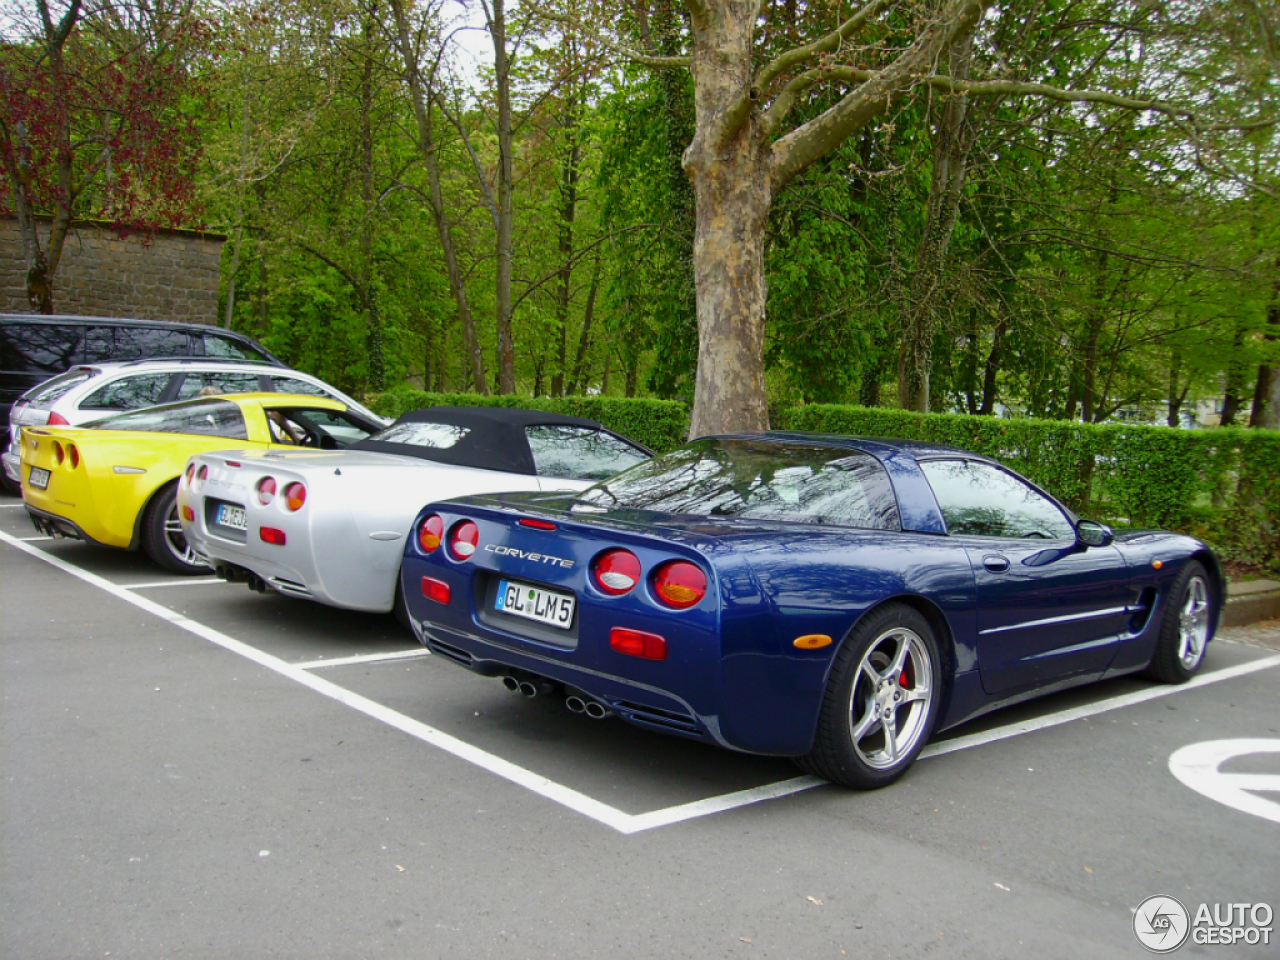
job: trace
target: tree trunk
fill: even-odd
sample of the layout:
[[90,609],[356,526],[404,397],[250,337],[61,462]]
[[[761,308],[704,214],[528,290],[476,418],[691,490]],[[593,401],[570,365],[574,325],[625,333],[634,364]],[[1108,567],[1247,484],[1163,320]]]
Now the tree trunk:
[[997,379],[1003,352],[1005,332],[1007,328],[1008,318],[1003,316],[998,320],[994,329],[992,346],[986,362],[984,372],[982,402],[977,412],[981,416],[993,416],[997,395]]
[[249,136],[249,89],[246,83],[242,98],[242,110],[241,153],[238,168],[239,178],[235,186],[236,194],[235,231],[231,240],[232,256],[229,272],[228,287],[222,326],[227,329],[231,328],[233,320],[237,289],[237,280],[240,267],[244,229],[245,203],[245,179],[248,160]]
[[[375,206],[372,112],[374,93],[373,71],[374,59],[368,56],[361,81],[360,141],[361,145],[361,192],[363,219],[361,234],[361,291],[366,313],[368,366],[366,383],[369,389],[378,393],[386,388],[381,324],[376,291],[376,271],[373,252],[373,226],[376,221]],[[366,16],[362,26],[364,41],[368,44],[375,30],[371,17]]]
[[1180,423],[1180,414],[1182,405],[1186,395],[1186,391],[1179,388],[1182,361],[1181,350],[1175,346],[1171,352],[1167,404],[1167,417],[1166,422],[1169,427],[1178,427]]
[[499,375],[498,392],[505,395],[515,393],[514,347],[512,337],[512,305],[511,286],[513,262],[513,180],[511,90],[510,64],[506,42],[504,0],[493,0],[493,16],[490,27],[495,57],[494,62],[497,104],[498,188],[498,217],[496,247],[496,326]]
[[[967,172],[968,143],[963,135],[968,97],[958,95],[945,98],[933,135],[933,158],[931,188],[924,230],[918,247],[910,301],[907,305],[899,361],[898,402],[902,409],[924,412],[929,410],[932,346],[943,279],[945,254],[957,220],[962,191]],[[967,80],[972,40],[971,33],[957,44],[951,54],[952,74],[959,80]]]
[[396,40],[403,63],[410,92],[418,135],[418,147],[427,172],[429,203],[441,244],[449,287],[455,303],[462,332],[470,381],[477,392],[485,396],[488,392],[483,352],[476,329],[463,274],[458,261],[451,224],[444,203],[439,162],[428,106],[430,100],[418,67],[417,55],[410,40],[407,19],[402,0],[390,0],[396,26]]
[[1237,318],[1233,335],[1231,356],[1227,368],[1220,425],[1224,427],[1233,426],[1242,406],[1241,397],[1243,389],[1245,372],[1239,357],[1244,348],[1245,334],[1243,321]]
[[559,252],[561,263],[558,272],[555,302],[558,337],[556,368],[551,380],[551,396],[564,397],[567,360],[567,336],[571,295],[572,263],[579,168],[581,150],[578,135],[575,94],[571,89],[567,94],[562,124],[569,139],[569,148],[563,163],[560,194]]
[[1087,310],[1085,336],[1079,394],[1082,420],[1086,423],[1094,422],[1096,406],[1096,385],[1100,343],[1105,319],[1104,303],[1108,262],[1108,253],[1104,250],[1099,253],[1099,272],[1095,282],[1095,301]]
[[[41,248],[33,198],[35,181],[29,130],[20,120],[15,126],[16,143],[12,145],[12,166],[6,163],[13,188],[23,246],[26,271],[26,291],[29,304],[34,311],[47,315],[54,314],[53,285],[69,230],[75,202],[78,196],[73,169],[75,154],[70,148],[57,151],[57,186],[51,225],[47,244]],[[73,0],[56,27],[49,18],[47,9],[43,6],[45,43],[51,90],[63,90],[63,47],[80,17],[80,0]],[[69,104],[58,96],[48,105],[55,114],[54,121],[58,129],[57,142],[64,145],[71,144],[71,122]]]
[[689,438],[693,439],[710,433],[768,429],[768,417],[763,358],[766,293],[764,266],[765,229],[773,198],[769,150],[756,117],[749,118],[725,142],[714,142],[718,121],[751,83],[752,4],[725,2],[708,9],[701,29],[694,31],[694,63],[696,134],[683,159],[693,187],[696,205],[693,262],[699,341],[695,394]]
[[[1259,368],[1249,426],[1255,428],[1280,429],[1280,371],[1275,364],[1261,364]],[[1265,341],[1273,343],[1280,339],[1280,256],[1276,260],[1277,278],[1273,284],[1271,302],[1268,308],[1266,329],[1264,335]]]
[[569,388],[569,394],[585,393],[587,384],[584,375],[585,362],[590,346],[590,334],[599,282],[600,270],[600,258],[596,256],[594,262],[591,282],[588,292],[572,378]]

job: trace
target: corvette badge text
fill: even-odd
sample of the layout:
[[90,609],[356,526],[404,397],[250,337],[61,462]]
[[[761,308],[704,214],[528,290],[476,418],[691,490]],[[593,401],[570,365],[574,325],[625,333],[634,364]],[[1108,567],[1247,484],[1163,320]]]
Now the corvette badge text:
[[1267,903],[1201,903],[1193,916],[1178,899],[1158,894],[1144,900],[1133,914],[1133,929],[1138,941],[1151,952],[1162,954],[1174,952],[1189,939],[1196,944],[1229,944],[1270,945],[1272,941],[1274,910]]
[[527,552],[519,549],[506,546],[491,544],[485,544],[485,551],[502,556],[513,556],[533,562],[544,563],[555,565],[565,568],[571,568],[575,565],[575,561],[533,552]]

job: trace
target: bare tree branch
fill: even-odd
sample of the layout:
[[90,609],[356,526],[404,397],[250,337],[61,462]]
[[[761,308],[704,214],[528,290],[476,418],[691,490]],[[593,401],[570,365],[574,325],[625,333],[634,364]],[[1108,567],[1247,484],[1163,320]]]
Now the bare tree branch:
[[[811,163],[833,150],[850,134],[889,109],[893,102],[915,86],[929,78],[940,55],[952,46],[960,36],[973,29],[985,10],[986,0],[952,0],[939,18],[921,29],[917,39],[896,61],[881,71],[869,72],[859,87],[822,114],[794,130],[774,143],[772,181],[775,192]],[[769,110],[766,114],[766,129],[775,129],[784,117]]]
[[824,54],[836,52],[848,40],[855,36],[872,20],[895,5],[896,0],[871,0],[839,26],[836,30],[809,44],[787,51],[762,68],[756,75],[752,85],[751,100],[759,99],[767,90],[774,80],[794,67]]

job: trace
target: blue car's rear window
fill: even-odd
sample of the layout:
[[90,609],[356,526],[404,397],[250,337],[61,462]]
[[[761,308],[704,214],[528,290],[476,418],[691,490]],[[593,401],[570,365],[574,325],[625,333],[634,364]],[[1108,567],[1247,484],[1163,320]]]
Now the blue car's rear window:
[[891,530],[900,529],[900,516],[889,476],[877,460],[864,453],[837,446],[738,439],[711,438],[699,440],[633,468],[582,493],[577,501],[606,508],[618,506],[702,518],[730,517],[755,520],[773,520]]

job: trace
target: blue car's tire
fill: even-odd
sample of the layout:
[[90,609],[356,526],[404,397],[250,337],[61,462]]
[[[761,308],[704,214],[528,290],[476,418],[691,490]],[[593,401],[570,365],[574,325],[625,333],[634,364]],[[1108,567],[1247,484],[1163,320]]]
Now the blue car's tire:
[[893,783],[910,767],[926,743],[934,725],[941,696],[942,672],[936,638],[928,621],[914,609],[899,603],[879,608],[856,626],[837,652],[823,700],[815,743],[809,754],[795,759],[803,770],[837,783],[860,789],[874,789]]
[[1150,676],[1164,683],[1185,683],[1193,677],[1203,663],[1205,649],[1215,620],[1213,595],[1206,569],[1198,561],[1190,560],[1185,565],[1172,586],[1160,626],[1160,631],[1152,659],[1147,671]]
[[393,604],[393,614],[398,623],[413,634],[411,618],[404,596],[400,575],[397,573],[395,596]]

